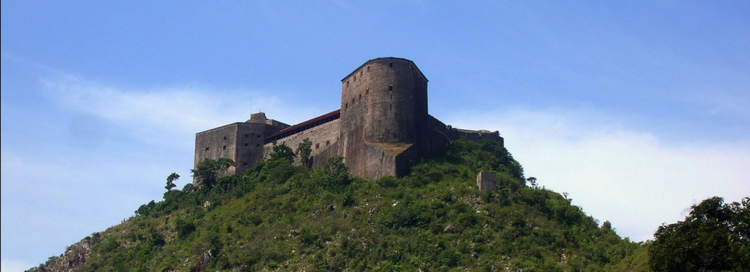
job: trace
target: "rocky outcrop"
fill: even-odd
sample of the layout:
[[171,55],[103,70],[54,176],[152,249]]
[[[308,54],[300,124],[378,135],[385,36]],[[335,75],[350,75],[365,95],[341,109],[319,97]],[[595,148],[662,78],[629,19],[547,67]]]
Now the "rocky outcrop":
[[28,270],[26,271],[37,272],[66,272],[77,271],[87,260],[91,254],[91,250],[93,243],[92,237],[87,237],[82,240],[68,247],[64,254],[54,257],[50,257],[46,263]]

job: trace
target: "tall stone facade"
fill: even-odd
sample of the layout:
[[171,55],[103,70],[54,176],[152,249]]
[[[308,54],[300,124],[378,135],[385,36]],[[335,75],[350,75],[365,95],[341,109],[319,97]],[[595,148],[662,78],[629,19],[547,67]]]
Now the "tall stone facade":
[[312,142],[312,167],[319,168],[331,157],[341,156],[349,168],[350,174],[371,179],[387,176],[403,176],[413,162],[433,150],[442,148],[451,140],[463,137],[479,139],[484,138],[502,141],[499,132],[462,130],[448,126],[428,114],[427,91],[428,80],[413,62],[407,59],[390,57],[369,60],[342,79],[341,98],[341,109],[331,112],[292,126],[265,117],[263,113],[253,114],[250,120],[243,123],[235,123],[196,133],[195,167],[205,159],[229,158],[237,163],[226,174],[238,174],[267,158],[275,144],[285,144],[294,149],[306,138]]

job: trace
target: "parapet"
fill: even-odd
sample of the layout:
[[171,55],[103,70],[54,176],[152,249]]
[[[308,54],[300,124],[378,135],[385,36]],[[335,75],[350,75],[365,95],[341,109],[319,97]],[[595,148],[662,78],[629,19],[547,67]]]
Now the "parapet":
[[268,125],[282,129],[290,127],[291,126],[287,124],[273,119],[268,119],[265,114],[266,113],[260,112],[256,113],[251,114],[251,118],[247,121],[246,120],[247,123],[264,124]]
[[251,118],[246,122],[253,123],[265,124],[267,119],[265,113],[261,112],[257,112],[259,113],[255,113],[251,114]]

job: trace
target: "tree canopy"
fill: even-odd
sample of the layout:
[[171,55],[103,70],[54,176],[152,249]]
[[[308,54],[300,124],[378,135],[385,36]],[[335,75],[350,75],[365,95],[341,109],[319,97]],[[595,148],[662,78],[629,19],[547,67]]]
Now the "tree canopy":
[[180,178],[180,175],[174,172],[167,177],[167,182],[165,188],[167,191],[171,191],[176,186],[173,182]]
[[312,151],[311,146],[312,146],[312,142],[307,138],[298,144],[298,146],[296,152],[299,157],[299,159],[300,165],[305,166],[309,168],[311,167],[310,162],[310,155]]
[[273,147],[272,152],[270,155],[270,160],[273,161],[280,159],[287,159],[288,161],[293,163],[296,155],[292,149],[284,143],[280,143],[282,144],[275,144]]
[[202,162],[197,165],[196,169],[191,169],[194,178],[200,179],[200,184],[209,188],[211,188],[215,185],[217,180],[229,167],[234,166],[234,161],[228,158],[220,158],[216,160],[208,159]]
[[723,197],[712,197],[692,206],[690,214],[684,220],[673,224],[660,226],[655,234],[655,239],[649,249],[649,266],[654,271],[750,271],[750,198],[744,198],[741,203],[724,204]]

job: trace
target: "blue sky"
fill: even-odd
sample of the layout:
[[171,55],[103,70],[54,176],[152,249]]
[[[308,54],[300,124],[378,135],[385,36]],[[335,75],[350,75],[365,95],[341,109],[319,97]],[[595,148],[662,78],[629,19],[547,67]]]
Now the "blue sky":
[[2,111],[2,271],[20,271],[63,252],[66,246],[128,218],[139,205],[162,196],[166,176],[174,171],[182,175],[179,186],[189,182],[195,132],[246,119],[251,112],[264,111],[271,118],[293,124],[338,108],[341,78],[370,58],[393,56],[412,59],[429,79],[429,104],[431,115],[457,127],[499,130],[511,152],[544,187],[569,194],[575,204],[600,221],[609,220],[619,233],[639,242],[650,238],[659,224],[680,221],[689,206],[715,194],[733,202],[750,195],[750,5],[747,1],[698,2],[670,1],[575,2],[539,1],[454,3],[446,1],[323,2],[229,1],[195,2],[86,2],[2,1],[1,107]]

